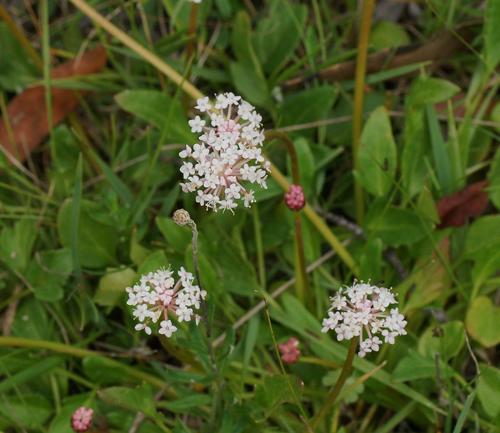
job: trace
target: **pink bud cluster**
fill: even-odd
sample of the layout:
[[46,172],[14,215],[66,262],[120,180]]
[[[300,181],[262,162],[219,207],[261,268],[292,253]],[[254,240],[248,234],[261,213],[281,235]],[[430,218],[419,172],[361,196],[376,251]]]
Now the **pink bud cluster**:
[[281,359],[284,363],[289,364],[296,363],[299,359],[301,353],[299,347],[299,342],[296,337],[292,337],[284,343],[278,345],[278,348],[281,354]]

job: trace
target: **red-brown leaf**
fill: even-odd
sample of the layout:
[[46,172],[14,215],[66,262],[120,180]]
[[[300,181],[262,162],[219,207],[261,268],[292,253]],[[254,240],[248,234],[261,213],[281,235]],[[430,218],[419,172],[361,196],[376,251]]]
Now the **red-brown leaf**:
[[487,181],[482,181],[471,184],[464,189],[448,196],[442,198],[437,204],[438,213],[441,221],[439,228],[452,227],[450,226],[458,227],[464,225],[470,218],[479,216],[486,209],[488,202],[488,196],[484,189],[487,185]]
[[[35,86],[27,89],[13,99],[9,104],[7,110],[10,126],[12,130],[12,138],[8,132],[4,118],[0,123],[0,144],[14,157],[22,161],[43,141],[50,131],[48,123],[45,96],[45,90],[43,86]],[[104,68],[107,57],[105,49],[100,46],[92,50],[86,52],[79,58],[53,68],[51,76],[56,79],[92,74],[98,72]],[[52,96],[52,126],[57,125],[72,111],[77,107],[81,93],[73,90],[53,87],[51,92]]]

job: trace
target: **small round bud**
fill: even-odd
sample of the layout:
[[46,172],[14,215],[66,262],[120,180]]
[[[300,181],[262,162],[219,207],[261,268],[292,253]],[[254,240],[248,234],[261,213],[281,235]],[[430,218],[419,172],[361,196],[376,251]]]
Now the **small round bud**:
[[306,202],[304,192],[301,186],[292,184],[287,192],[284,197],[285,199],[285,203],[288,208],[293,211],[299,211],[304,207]]
[[173,215],[173,219],[175,223],[181,226],[184,226],[189,224],[193,221],[192,220],[189,213],[185,210],[183,209],[179,209],[175,211]]
[[284,343],[277,345],[280,352],[282,361],[287,364],[291,364],[296,363],[299,359],[301,353],[299,347],[299,342],[296,337],[292,337]]
[[71,418],[71,426],[73,430],[78,433],[82,433],[88,431],[92,423],[93,415],[93,409],[82,406],[77,409],[73,414]]

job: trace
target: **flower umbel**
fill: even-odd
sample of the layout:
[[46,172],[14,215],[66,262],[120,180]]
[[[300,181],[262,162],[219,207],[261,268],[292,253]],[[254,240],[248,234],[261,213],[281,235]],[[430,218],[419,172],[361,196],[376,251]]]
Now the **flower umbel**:
[[261,155],[264,135],[261,125],[261,118],[252,105],[230,92],[217,95],[212,103],[207,96],[198,100],[195,108],[209,119],[205,120],[198,115],[189,122],[192,132],[199,133],[199,143],[185,148],[178,156],[186,160],[180,169],[185,182],[180,184],[184,192],[197,192],[196,200],[199,204],[215,211],[228,209],[232,211],[241,202],[248,208],[254,201],[254,191],[249,185],[256,184],[263,188],[267,188],[266,178],[271,164]]
[[152,332],[151,325],[160,321],[158,333],[170,337],[178,329],[171,320],[173,314],[178,322],[189,321],[194,317],[198,324],[199,316],[193,311],[200,308],[201,301],[206,298],[206,292],[197,285],[193,284],[194,278],[192,274],[181,267],[178,273],[179,279],[175,282],[172,271],[168,269],[163,269],[143,275],[138,284],[126,289],[128,296],[127,304],[135,307],[133,315],[139,323],[134,328],[139,331],[144,330],[149,336]]
[[397,308],[392,308],[387,312],[389,305],[397,303],[393,293],[388,289],[356,281],[351,287],[343,288],[331,299],[331,306],[328,313],[328,317],[323,320],[322,332],[334,330],[339,341],[351,339],[356,336],[360,338],[358,355],[363,358],[367,353],[378,350],[383,342],[380,337],[382,337],[386,343],[393,344],[397,335],[406,335],[405,327],[407,323]]
[[292,337],[284,343],[278,345],[278,348],[281,354],[281,359],[284,363],[288,364],[292,364],[297,362],[299,358],[301,353],[299,347],[299,342],[296,337]]
[[71,418],[71,426],[74,431],[79,433],[88,431],[92,423],[93,415],[93,409],[82,406],[77,409],[73,414]]

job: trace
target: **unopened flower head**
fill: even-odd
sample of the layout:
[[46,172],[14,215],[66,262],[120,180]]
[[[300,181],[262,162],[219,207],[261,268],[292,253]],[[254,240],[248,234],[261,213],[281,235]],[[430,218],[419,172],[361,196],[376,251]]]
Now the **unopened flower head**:
[[138,284],[126,289],[128,296],[127,304],[134,307],[133,315],[139,323],[134,328],[139,331],[144,330],[149,336],[152,332],[151,326],[159,321],[159,334],[169,337],[178,329],[171,320],[174,316],[178,322],[190,321],[194,318],[198,324],[199,316],[194,312],[200,308],[201,301],[206,298],[206,292],[197,285],[193,284],[194,278],[192,274],[181,267],[177,274],[179,278],[175,282],[173,270],[163,269],[143,275]]
[[93,417],[93,409],[82,406],[75,410],[76,411],[72,414],[71,421],[71,425],[72,429],[76,432],[81,433],[88,431],[91,426]]
[[407,323],[397,308],[388,307],[397,302],[391,290],[361,282],[355,282],[351,287],[343,288],[331,299],[331,306],[328,313],[328,317],[323,320],[322,332],[334,331],[339,341],[351,339],[355,337],[360,338],[358,355],[364,357],[368,352],[378,351],[384,339],[385,343],[393,344],[397,335],[406,335],[405,327]]
[[292,336],[289,340],[284,343],[277,345],[281,355],[281,359],[284,363],[291,364],[295,363],[299,360],[301,352],[300,352],[298,339]]
[[183,209],[179,209],[174,212],[173,217],[172,217],[175,223],[181,226],[183,226],[194,223],[190,216],[189,212]]
[[181,170],[185,182],[180,184],[184,192],[197,192],[196,200],[199,204],[215,211],[228,209],[232,211],[241,201],[246,208],[255,201],[254,192],[251,186],[256,184],[263,188],[267,188],[266,178],[271,164],[262,156],[262,147],[264,140],[264,133],[261,127],[261,117],[249,103],[230,92],[217,95],[214,102],[207,97],[198,99],[196,108],[203,118],[198,115],[188,122],[192,131],[199,134],[199,143],[185,148],[179,155],[184,160]]

